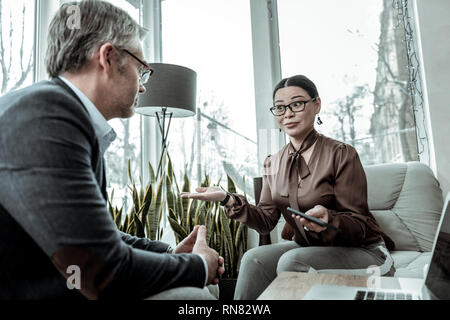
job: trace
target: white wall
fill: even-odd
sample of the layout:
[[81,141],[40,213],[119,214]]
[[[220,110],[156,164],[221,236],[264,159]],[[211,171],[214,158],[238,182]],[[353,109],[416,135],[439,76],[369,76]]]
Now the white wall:
[[417,31],[419,38],[419,45],[422,49],[422,54],[424,74],[425,89],[427,93],[428,101],[428,114],[430,121],[431,127],[428,134],[432,136],[431,143],[431,150],[434,151],[434,162],[431,166],[440,182],[444,195],[450,191],[450,74],[450,1],[446,0],[416,0],[415,4],[417,12],[417,22],[418,26]]

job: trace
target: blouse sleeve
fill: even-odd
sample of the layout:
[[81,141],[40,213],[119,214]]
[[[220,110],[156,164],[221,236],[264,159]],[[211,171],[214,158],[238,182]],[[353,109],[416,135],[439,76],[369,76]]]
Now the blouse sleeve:
[[[259,203],[256,206],[249,203],[244,196],[237,194],[233,194],[236,203],[231,207],[225,207],[225,212],[229,218],[234,219],[244,224],[262,234],[267,234],[276,226],[281,214],[280,211],[272,200],[270,187],[267,176],[264,173],[263,178],[262,189]],[[268,156],[263,164],[266,169],[270,164],[270,156]]]
[[367,185],[366,176],[358,155],[355,149],[349,145],[341,144],[336,151],[334,164],[335,178],[334,185],[335,203],[336,201],[335,210],[330,210],[329,223],[339,228],[341,232],[337,232],[332,229],[326,229],[325,231],[315,234],[321,239],[324,244],[329,245],[357,246],[368,240],[368,238],[380,238],[380,234],[373,227],[378,225],[369,211],[367,201]]

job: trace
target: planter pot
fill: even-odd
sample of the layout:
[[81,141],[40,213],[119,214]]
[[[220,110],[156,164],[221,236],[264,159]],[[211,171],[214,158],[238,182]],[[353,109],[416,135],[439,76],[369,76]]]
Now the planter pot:
[[237,279],[235,278],[226,278],[224,279],[220,279],[219,284],[219,300],[233,300]]

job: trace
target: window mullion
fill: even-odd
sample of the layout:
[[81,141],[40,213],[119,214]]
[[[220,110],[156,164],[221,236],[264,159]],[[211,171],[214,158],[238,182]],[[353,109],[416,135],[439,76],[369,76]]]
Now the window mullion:
[[[147,0],[142,2],[141,11],[142,23],[143,27],[149,30],[144,42],[144,55],[146,59],[152,62],[157,63],[162,61],[161,28],[161,0]],[[148,163],[150,162],[155,171],[157,169],[161,151],[162,153],[161,146],[162,140],[156,119],[155,117],[141,116],[141,144],[142,156],[141,177],[142,175],[144,186],[147,182],[149,177],[148,172]]]
[[35,0],[35,26],[36,24],[34,42],[35,43],[34,50],[34,82],[36,82],[47,79],[48,77],[45,66],[45,54],[47,45],[47,41],[48,27],[55,12],[57,11],[59,5],[60,4],[56,1]]
[[257,0],[250,0],[251,12],[252,35],[253,53],[256,118],[258,136],[258,162],[259,170],[261,171],[263,162],[266,156],[270,153],[277,152],[285,143],[285,135],[279,132],[277,123],[270,115],[269,109],[272,104],[272,91],[274,86],[281,78],[281,69],[278,30],[278,25],[277,2],[270,0],[263,1]]
[[[274,85],[281,80],[281,68],[279,44],[278,21],[277,4],[276,0],[250,0],[251,21],[253,54],[255,101],[258,150],[258,169],[261,173],[264,160],[268,154],[276,152],[286,143],[285,135],[280,131],[276,122],[269,109],[273,103],[272,92]],[[254,231],[249,229],[248,238],[248,247],[251,248],[258,245],[258,235]],[[282,232],[277,229],[283,226],[279,225],[271,233],[271,238],[274,242],[278,242],[278,236]],[[279,219],[282,225],[284,219]]]

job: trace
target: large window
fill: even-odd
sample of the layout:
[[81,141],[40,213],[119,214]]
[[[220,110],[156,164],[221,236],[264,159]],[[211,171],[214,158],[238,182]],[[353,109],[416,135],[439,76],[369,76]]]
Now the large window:
[[34,68],[34,55],[33,48],[34,42],[35,12],[35,0],[0,1],[0,85],[1,87],[0,96],[10,91],[29,85],[33,82]]
[[297,74],[304,74],[316,84],[322,100],[321,118],[325,124],[315,127],[327,136],[352,144],[357,149],[364,164],[418,160],[417,142],[412,104],[408,88],[408,74],[406,48],[404,40],[403,26],[397,20],[397,12],[391,0],[374,0],[370,1],[350,0],[337,1],[333,0],[278,0],[278,13],[281,61],[283,78]]
[[[330,137],[352,144],[358,150],[363,164],[417,160],[418,154],[413,110],[408,85],[407,58],[402,24],[397,21],[397,12],[390,0],[361,1],[357,0],[278,0],[278,16],[282,77],[298,74],[305,74],[317,84],[322,101],[321,118],[325,124],[317,127],[319,131]],[[185,172],[190,179],[192,187],[199,185],[207,174],[212,183],[220,182],[225,186],[227,173],[236,181],[240,192],[245,191],[250,198],[254,195],[250,177],[259,176],[257,160],[256,127],[250,6],[250,1],[236,0],[166,0],[161,2],[162,40],[162,62],[184,66],[197,72],[197,113],[194,117],[172,119],[168,140],[168,148],[179,183]],[[109,192],[113,189],[117,200],[121,199],[126,205],[128,160],[130,160],[132,177],[139,182],[141,152],[140,147],[141,117],[137,115],[128,120],[115,119],[111,123],[119,136],[107,153]],[[135,5],[140,1],[110,0],[115,4],[125,9],[138,21],[140,12]],[[247,177],[245,190],[242,177]]]
[[249,197],[254,196],[250,178],[258,175],[257,166],[256,122],[255,117],[250,8],[250,1],[234,0],[167,0],[162,2],[162,48],[163,62],[180,65],[193,69],[197,74],[197,115],[190,118],[173,119],[169,135],[169,153],[174,163],[174,168],[179,181],[186,171],[193,187],[197,186],[204,177],[208,174],[212,183],[217,183],[221,178],[221,185],[226,187],[226,174],[232,177],[242,192],[244,188],[242,181],[246,176],[246,185],[245,190]]
[[[117,135],[116,139],[107,150],[105,157],[107,170],[106,174],[108,183],[108,193],[110,197],[114,192],[114,205],[119,207],[123,206],[123,212],[128,214],[131,203],[130,191],[127,186],[129,182],[128,173],[128,164],[130,164],[130,173],[138,185],[140,184],[141,148],[140,138],[141,126],[141,120],[139,115],[135,114],[134,116],[128,119],[113,119],[108,122],[113,128]],[[140,21],[140,8],[136,7],[126,0],[107,0],[126,11],[138,22]],[[134,0],[132,3],[136,3]]]

